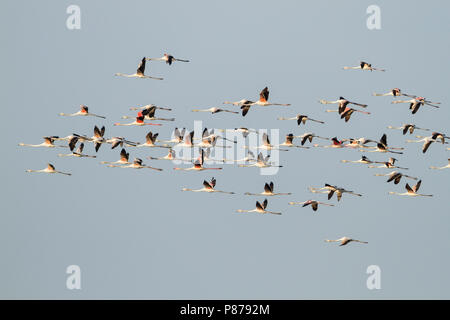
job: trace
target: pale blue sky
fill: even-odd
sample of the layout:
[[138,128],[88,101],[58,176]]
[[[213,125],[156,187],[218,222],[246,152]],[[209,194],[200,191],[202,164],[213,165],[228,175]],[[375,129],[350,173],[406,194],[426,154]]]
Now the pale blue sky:
[[[38,1],[2,1],[0,13],[2,43],[1,62],[3,155],[0,160],[1,193],[0,236],[0,298],[133,298],[240,299],[363,298],[450,298],[450,232],[448,171],[431,171],[429,165],[446,165],[449,154],[442,145],[432,145],[425,155],[418,144],[406,144],[404,135],[385,126],[412,122],[420,126],[448,132],[449,109],[448,76],[450,70],[448,33],[450,4],[446,1],[317,1],[306,3],[295,1],[172,1],[168,4],[157,1]],[[315,149],[290,151],[281,155],[283,167],[275,177],[260,176],[257,170],[227,166],[215,173],[218,189],[239,192],[235,195],[182,193],[181,187],[199,188],[211,173],[173,172],[171,162],[151,163],[165,169],[161,172],[108,169],[97,162],[118,159],[118,152],[102,146],[97,159],[65,159],[55,156],[60,150],[18,148],[18,142],[39,143],[43,135],[65,136],[74,132],[92,135],[93,125],[106,125],[106,136],[123,135],[132,140],[143,140],[148,128],[123,128],[111,126],[132,106],[151,103],[172,107],[174,112],[160,112],[159,116],[176,117],[176,121],[154,129],[167,139],[175,126],[192,128],[196,119],[209,128],[279,128],[281,135],[311,131],[323,136],[378,138],[387,132],[389,144],[406,147],[405,154],[397,157],[410,174],[423,178],[421,192],[434,194],[434,198],[409,198],[388,196],[389,191],[403,192],[404,181],[397,187],[372,174],[386,171],[339,163],[341,159],[359,159],[359,151]],[[244,118],[230,114],[198,114],[190,112],[193,106],[214,106],[228,99],[256,98],[263,87],[269,86],[272,101],[293,103],[289,109],[254,109]],[[326,181],[364,194],[362,198],[345,195],[335,208],[321,208],[314,214],[310,208],[292,207],[286,203],[324,197],[308,193],[307,186],[322,186]],[[371,97],[372,92],[384,92],[395,87],[442,102],[441,109],[424,107],[413,116],[406,105],[392,105],[389,97]],[[242,195],[246,191],[262,191],[263,183],[272,180],[279,192],[292,192],[293,196],[269,198],[269,210],[284,212],[282,216],[234,214],[236,209],[252,209],[257,198]],[[150,63],[148,74],[165,77],[164,81],[116,78],[114,72],[134,72],[141,57],[157,57],[166,52],[192,61],[188,64]],[[356,114],[346,124],[316,101],[323,98],[334,100],[340,95],[369,105],[370,116]],[[67,265],[78,264],[82,271],[82,291],[69,291],[65,286]],[[326,125],[310,123],[305,127],[275,120],[280,116],[293,116],[299,112],[326,121]],[[381,7],[382,30],[371,31],[366,28],[366,8],[373,3]],[[71,31],[66,28],[66,7],[73,3],[81,7],[81,30]],[[107,119],[57,117],[59,112],[74,112],[80,104],[87,104],[94,113],[106,115]],[[381,266],[381,291],[366,289],[366,268],[373,264]],[[360,59],[388,69],[385,73],[341,70],[343,65],[355,65]],[[60,170],[74,173],[72,177],[24,173],[26,169],[42,169],[50,161]],[[345,247],[324,243],[324,238],[338,238],[345,235],[369,241],[368,245],[351,244]],[[160,156],[166,151],[129,149],[132,157]],[[389,156],[369,153],[369,157],[382,161]],[[85,153],[93,153],[92,145],[87,145]]]

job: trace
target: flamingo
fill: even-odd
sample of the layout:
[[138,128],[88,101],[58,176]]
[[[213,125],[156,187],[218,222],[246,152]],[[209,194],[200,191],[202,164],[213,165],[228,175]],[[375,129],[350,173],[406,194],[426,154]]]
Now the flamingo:
[[176,156],[176,155],[175,151],[171,148],[170,148],[167,155],[163,157],[148,157],[148,159],[153,160],[175,160]]
[[[317,188],[309,187],[310,192],[315,193],[327,193],[328,195],[328,199],[329,201],[332,197],[334,193],[336,193],[338,201],[340,201],[343,193],[348,193],[356,196],[360,196],[361,197],[363,195],[345,189],[340,187],[334,186],[329,184],[325,184],[325,187],[319,188]],[[326,191],[322,191],[320,190],[328,190]]]
[[136,72],[137,73],[131,74],[116,73],[115,76],[121,76],[130,78],[134,77],[141,78],[148,78],[158,80],[163,80],[163,78],[153,77],[145,75],[144,75],[146,64],[146,58],[144,57],[141,61]]
[[255,162],[256,160],[256,159],[252,151],[248,150],[247,151],[247,156],[241,159],[223,159],[223,162],[247,162],[245,163],[251,162]]
[[[391,151],[394,150],[402,150],[405,148],[400,148],[388,147],[387,140],[387,135],[385,134],[384,133],[377,145],[374,150],[370,150],[366,152],[376,152],[387,153],[387,152],[399,154],[403,154],[403,152]],[[373,148],[371,147],[366,147],[369,148]]]
[[377,163],[374,161],[368,159],[370,158],[367,158],[367,157],[363,155],[361,158],[361,159],[353,161],[351,160],[341,160],[342,163],[355,163],[368,164]]
[[130,141],[122,137],[113,137],[109,139],[106,139],[106,143],[111,144],[111,149],[115,149],[116,147],[120,145],[122,148],[124,144],[129,147],[135,147],[139,144],[138,143]]
[[348,140],[338,140],[338,138],[336,137],[332,137],[334,138],[328,139],[332,141],[332,144],[328,145],[320,145],[316,144],[312,145],[315,147],[328,148],[345,148],[349,147],[353,148],[354,146],[347,144],[344,143]]
[[419,180],[416,185],[415,185],[412,187],[411,188],[407,182],[404,188],[408,191],[405,193],[389,192],[389,194],[397,195],[402,196],[414,196],[412,197],[421,196],[431,197],[434,195],[422,194],[418,194],[417,192],[419,189],[421,184],[421,180]]
[[[196,132],[192,131],[184,137],[184,140],[183,140],[174,146],[175,147],[185,147],[190,148],[194,147],[193,141],[194,135],[194,133]],[[183,129],[183,133],[184,135],[184,131]],[[175,133],[176,135],[176,132]],[[177,137],[176,138],[177,140]]]
[[77,149],[78,150],[71,152],[73,153],[67,154],[58,154],[59,157],[66,157],[71,156],[78,157],[95,158],[97,157],[95,156],[83,154],[84,144],[85,143],[81,143]]
[[366,62],[362,61],[361,60],[359,66],[352,66],[348,67],[348,66],[343,67],[344,70],[353,69],[367,70],[374,71],[380,71],[384,72],[387,70],[383,69],[372,67],[372,65]]
[[284,166],[278,165],[273,165],[273,164],[269,162],[270,155],[268,155],[264,158],[265,157],[261,154],[263,153],[259,153],[257,157],[257,159],[255,163],[249,164],[240,164],[239,167],[257,167],[261,168],[276,167],[280,168]]
[[321,202],[314,200],[307,200],[309,201],[299,202],[290,202],[287,204],[292,205],[302,205],[302,207],[304,207],[310,205],[313,211],[317,211],[318,207],[319,204],[329,206],[334,206],[333,204],[329,204],[327,203]]
[[300,126],[303,122],[305,125],[307,120],[319,123],[324,124],[325,122],[318,120],[313,119],[305,115],[298,114],[297,116],[289,118],[279,117],[278,120],[296,120],[298,125]]
[[224,104],[230,104],[240,106],[247,105],[268,106],[289,106],[292,104],[288,104],[274,103],[268,102],[269,98],[269,92],[268,87],[265,87],[260,93],[259,95],[260,97],[258,101],[254,102],[249,100],[243,99],[239,101],[235,102],[225,101]]
[[244,213],[255,212],[263,214],[267,214],[267,213],[271,214],[280,215],[282,214],[279,212],[274,212],[265,210],[267,206],[268,202],[268,201],[266,198],[262,204],[260,202],[256,201],[256,208],[252,210],[242,210],[240,209],[235,212]]
[[347,122],[350,120],[351,116],[354,112],[358,112],[369,115],[371,114],[370,112],[360,111],[362,110],[357,110],[353,108],[345,107],[342,112],[339,110],[333,110],[327,109],[326,112],[337,112],[341,115],[341,119],[345,119],[345,122]]
[[403,135],[407,135],[405,134],[409,131],[410,134],[413,134],[415,129],[416,130],[430,131],[430,129],[420,128],[413,124],[405,124],[400,127],[389,126],[386,128],[393,129],[402,130]]
[[395,163],[397,160],[396,158],[392,158],[392,157],[386,162],[379,162],[375,161],[374,163],[378,163],[383,165],[379,166],[371,165],[367,166],[370,168],[394,168],[408,170],[408,168],[400,167],[395,165]]
[[66,147],[68,146],[55,145],[54,142],[57,138],[58,140],[58,136],[45,136],[47,137],[43,137],[44,141],[43,143],[39,144],[31,144],[19,143],[19,146],[36,147],[45,147],[49,148],[62,147]]
[[238,132],[242,133],[243,137],[246,138],[250,133],[254,133],[257,134],[258,132],[256,130],[243,127],[239,127],[241,128],[227,129],[219,129],[220,132]]
[[153,104],[149,104],[139,107],[130,107],[129,110],[140,110],[151,109],[153,106],[156,109],[164,110],[168,111],[172,111],[172,109],[170,108],[168,108],[157,106]]
[[200,192],[217,193],[231,194],[235,194],[234,192],[230,192],[218,190],[215,189],[216,181],[217,180],[213,177],[209,182],[205,180],[203,182],[203,188],[199,189],[193,189],[183,188],[182,191]]
[[223,168],[207,168],[203,167],[205,155],[204,156],[204,151],[205,150],[201,149],[200,156],[194,163],[194,166],[189,168],[181,168],[175,167],[174,170],[190,171],[194,171],[213,170],[220,170]]
[[[285,151],[289,151],[285,149],[280,149],[279,146],[275,146],[271,144],[268,136],[267,133],[264,132],[262,136],[262,145],[255,147],[257,149],[272,150]],[[245,147],[247,147],[246,145]]]
[[[202,140],[209,139],[212,141],[214,141],[218,139],[219,138],[236,144],[237,142],[236,140],[232,140],[225,138],[224,137],[220,135],[216,135],[214,132],[214,129],[212,129],[208,132],[207,128],[204,128],[202,135]],[[224,132],[224,130],[220,130],[218,131]],[[197,139],[196,137],[194,140]]]
[[398,184],[401,180],[402,177],[409,178],[413,180],[418,180],[418,178],[406,175],[400,172],[394,171],[390,172],[392,173],[384,174],[375,174],[375,176],[389,176],[388,180],[386,182],[388,183],[392,181],[394,181],[394,184]]
[[187,62],[189,62],[189,60],[174,58],[173,56],[166,53],[164,53],[163,57],[159,58],[146,58],[146,60],[151,61],[149,60],[160,61],[165,61],[167,65],[168,64],[171,65],[174,61]]
[[264,187],[264,191],[261,193],[254,193],[246,192],[245,195],[258,196],[262,196],[260,195],[267,196],[273,196],[286,195],[290,195],[293,193],[275,193],[273,192],[274,188],[274,183],[272,182],[268,183],[265,183]]
[[52,164],[48,163],[46,168],[41,170],[33,170],[29,169],[25,171],[30,173],[34,172],[41,173],[48,173],[55,174],[53,173],[66,175],[70,176],[71,174],[72,173],[67,173],[55,170],[55,168]]
[[342,246],[346,245],[351,242],[356,242],[366,244],[368,244],[368,242],[350,238],[343,236],[345,237],[339,238],[341,239],[332,240],[326,239],[325,242],[340,242],[340,245],[338,246]]
[[144,164],[143,163],[142,159],[138,158],[135,158],[133,162],[134,163],[132,163],[128,165],[121,165],[109,164],[108,167],[130,168],[135,169],[143,169],[145,168],[154,170],[158,171],[162,171],[163,169],[151,167]]
[[334,101],[329,101],[322,99],[318,101],[322,104],[338,104],[338,110],[339,114],[342,114],[346,109],[349,104],[351,104],[365,108],[367,107],[367,105],[353,102],[350,101],[341,96],[340,96],[338,100]]
[[290,133],[286,135],[285,140],[284,142],[280,144],[280,146],[293,147],[307,149],[309,149],[309,147],[302,146],[296,145],[293,144],[294,135],[291,133]]
[[157,141],[167,143],[173,143],[178,144],[182,143],[185,135],[186,129],[187,128],[183,128],[181,131],[179,128],[175,128],[173,132],[173,136],[175,137],[170,140],[165,141],[161,141],[157,140]]
[[[420,142],[424,142],[422,148],[422,152],[425,153],[433,142],[437,142],[436,137],[437,137],[437,135],[433,135],[428,137],[424,137],[418,136],[422,138],[418,140],[406,140],[407,143],[413,143]],[[444,141],[443,143],[448,144],[448,143]],[[435,138],[433,138],[434,136]]]
[[439,104],[439,103],[426,100],[424,97],[415,97],[409,100],[396,100],[391,102],[392,104],[405,103],[409,103],[410,105],[409,109],[412,110],[412,114],[418,113],[417,112],[421,106],[425,105],[430,106],[435,108],[439,108],[440,107],[434,104]]
[[60,116],[92,116],[100,118],[106,119],[106,117],[98,115],[91,113],[88,111],[88,107],[85,105],[80,105],[80,111],[79,111],[75,113],[69,114],[63,113],[59,113]]
[[83,136],[82,136],[75,134],[73,135],[84,140],[90,141],[90,142],[94,143],[95,149],[97,153],[99,149],[103,143],[106,143],[106,139],[103,137],[105,132],[105,128],[103,125],[101,129],[100,129],[96,126],[94,126],[94,135],[90,138]]
[[[145,119],[150,120],[169,121],[173,121],[176,119],[174,118],[163,118],[155,117],[156,108],[157,109],[171,110],[172,109],[162,108],[153,105],[149,105],[142,108],[142,110],[138,112],[137,117],[139,117],[143,116],[145,121]],[[128,116],[122,116],[122,119],[127,119],[132,118],[134,117]]]
[[208,109],[194,109],[190,111],[195,112],[211,112],[213,114],[221,112],[226,112],[230,113],[239,114],[239,112],[227,110],[225,109],[214,107],[212,107]]
[[430,166],[430,169],[436,169],[440,170],[443,169],[450,168],[450,157],[448,160],[448,164],[444,166],[440,167],[432,166]]
[[127,164],[131,164],[131,162],[129,162],[129,155],[123,147],[120,153],[120,158],[118,161],[110,162],[106,161],[102,161],[101,164],[121,164],[119,165]]
[[389,91],[390,92],[384,93],[373,93],[373,96],[392,96],[396,97],[404,95],[405,96],[409,96],[409,95],[402,93],[400,89],[398,88],[394,88]]
[[327,140],[331,140],[328,138],[318,136],[313,133],[306,133],[300,136],[293,136],[301,139],[301,143],[302,147],[304,145],[306,141],[309,141],[311,144],[314,138],[315,138]]
[[157,145],[155,144],[157,136],[160,134],[156,133],[154,134],[150,131],[149,131],[146,136],[146,141],[144,144],[140,144],[136,146],[139,147],[153,147],[166,148],[170,148],[170,146],[166,145]]
[[134,122],[122,124],[123,123],[114,123],[114,126],[141,126],[150,125],[161,126],[161,124],[147,123],[144,122],[144,116],[138,116]]

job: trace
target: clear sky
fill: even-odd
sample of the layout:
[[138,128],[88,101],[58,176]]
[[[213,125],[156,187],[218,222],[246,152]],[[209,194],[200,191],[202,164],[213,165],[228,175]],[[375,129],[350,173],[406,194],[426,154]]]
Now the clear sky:
[[[429,170],[429,165],[444,166],[450,155],[445,146],[435,144],[423,155],[418,144],[406,144],[400,131],[385,128],[411,122],[425,128],[449,132],[448,84],[450,47],[448,38],[450,5],[448,1],[246,1],[170,1],[120,1],[72,1],[2,1],[0,13],[1,28],[2,142],[0,222],[0,298],[85,298],[192,299],[411,298],[450,298],[449,171]],[[210,172],[175,172],[170,161],[150,162],[165,171],[123,170],[104,167],[98,161],[118,159],[119,150],[103,146],[95,159],[57,158],[58,150],[17,147],[18,142],[39,143],[44,135],[66,136],[74,132],[92,136],[93,125],[106,125],[106,136],[125,136],[131,140],[143,141],[148,128],[113,127],[130,106],[150,104],[172,107],[173,112],[159,111],[157,115],[177,119],[154,129],[166,140],[175,126],[193,128],[196,119],[209,128],[230,128],[241,127],[280,129],[280,134],[312,132],[324,136],[379,138],[387,132],[389,145],[406,147],[404,154],[396,156],[400,166],[410,167],[409,174],[423,179],[420,192],[434,194],[433,199],[388,196],[389,191],[404,192],[404,179],[398,187],[373,174],[389,170],[339,163],[343,159],[359,159],[361,151],[325,149],[295,150],[280,154],[282,167],[275,176],[262,176],[257,169],[226,165],[221,172],[214,172],[218,189],[238,192],[234,195],[180,192],[183,187],[200,188],[203,180],[212,177]],[[268,85],[272,101],[293,104],[290,108],[253,109],[245,118],[231,114],[200,114],[189,111],[195,106],[206,107],[220,105],[224,100],[256,99],[260,90]],[[325,183],[335,184],[363,194],[363,198],[345,195],[335,207],[320,207],[316,214],[309,208],[288,206],[288,201],[325,200],[327,196],[308,193],[307,186],[321,186]],[[442,102],[440,109],[424,107],[412,116],[406,104],[390,105],[391,97],[372,97],[372,92],[385,92],[394,87]],[[283,212],[282,216],[234,213],[236,209],[252,209],[258,197],[243,196],[244,191],[261,192],[264,182],[274,181],[277,192],[293,192],[291,196],[269,198],[269,210]],[[342,97],[369,105],[370,116],[357,114],[346,124],[317,100]],[[148,74],[166,78],[162,81],[113,77],[116,72],[133,73],[142,57],[158,57],[167,52],[192,61],[168,66],[161,62],[148,63]],[[80,265],[82,290],[67,290],[65,272],[68,265]],[[94,113],[105,115],[107,119],[58,117],[59,112],[75,112],[80,104],[87,104]],[[297,127],[294,121],[277,121],[278,116],[288,117],[302,112],[327,123]],[[81,7],[81,30],[68,30],[66,8],[73,3]],[[368,30],[366,8],[374,3],[381,8],[381,30]],[[367,290],[367,266],[378,265],[381,270],[381,290]],[[343,71],[342,66],[358,64],[360,59],[388,69],[384,72]],[[25,169],[42,169],[50,161],[60,170],[72,172],[73,176],[26,174]],[[323,242],[325,238],[336,239],[345,235],[370,242],[366,245],[354,243],[344,247]],[[165,150],[128,148],[132,157],[163,156]],[[366,155],[375,160],[385,160],[389,156],[376,153]],[[85,152],[93,154],[92,144],[86,144]]]

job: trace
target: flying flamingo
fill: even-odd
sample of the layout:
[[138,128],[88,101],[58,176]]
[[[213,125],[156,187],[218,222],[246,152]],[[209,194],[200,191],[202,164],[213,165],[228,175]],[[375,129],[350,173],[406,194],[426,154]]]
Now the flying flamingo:
[[268,155],[264,158],[265,157],[261,154],[263,153],[259,153],[257,157],[257,159],[255,163],[249,164],[240,164],[239,167],[257,167],[261,168],[276,167],[280,168],[284,166],[279,165],[275,165],[270,162],[269,161],[270,155]]
[[198,159],[194,162],[194,166],[189,168],[181,168],[175,167],[174,170],[190,171],[194,171],[213,170],[220,170],[223,168],[207,168],[203,167],[205,155],[204,156],[204,151],[205,150],[201,149],[200,155]]
[[256,208],[252,210],[242,210],[240,209],[235,212],[243,213],[254,212],[255,212],[263,214],[267,214],[267,213],[271,214],[280,215],[282,214],[279,212],[274,212],[265,210],[267,206],[268,202],[268,201],[266,198],[262,204],[260,202],[256,201]]
[[246,138],[250,133],[254,133],[256,134],[259,132],[255,130],[243,127],[239,127],[241,128],[227,129],[219,129],[220,132],[238,132],[242,133],[243,137]]
[[39,170],[33,170],[29,169],[25,171],[27,172],[31,172],[48,173],[54,173],[66,175],[70,176],[71,174],[72,173],[67,173],[55,170],[55,168],[52,164],[48,163],[47,167],[45,169]]
[[82,136],[75,134],[73,135],[75,136],[82,139],[86,141],[90,141],[90,142],[94,143],[95,149],[97,153],[99,149],[103,143],[106,143],[106,139],[103,137],[105,132],[105,128],[103,125],[101,129],[99,129],[96,125],[94,128],[94,135],[90,138],[83,136]]
[[344,70],[353,69],[367,70],[374,71],[381,71],[383,72],[387,70],[383,69],[377,68],[372,67],[372,65],[366,62],[362,61],[361,60],[359,66],[352,66],[348,67],[348,66],[343,67]]
[[[407,143],[413,143],[420,142],[424,142],[422,148],[422,152],[425,153],[433,142],[437,142],[436,138],[437,136],[435,135],[433,135],[428,137],[424,137],[418,136],[422,138],[418,140],[406,140]],[[448,144],[448,143],[444,141],[443,143]]]
[[[237,143],[237,141],[228,139],[220,135],[215,134],[214,132],[214,128],[212,129],[208,132],[208,128],[204,128],[202,135],[202,140],[207,139],[216,140],[219,138],[230,142]],[[224,130],[220,130],[218,131],[224,132]],[[194,141],[196,139],[195,137]]]
[[[284,151],[289,151],[285,149],[280,149],[279,146],[276,146],[271,144],[268,136],[267,133],[264,132],[262,136],[262,145],[255,147],[255,149],[273,150]],[[245,147],[247,147],[246,145]]]
[[290,202],[287,204],[292,205],[302,205],[302,207],[304,207],[310,205],[313,211],[317,211],[318,207],[319,204],[329,206],[334,206],[333,204],[329,204],[327,203],[321,202],[314,200],[307,200],[309,201],[299,202]]
[[278,120],[296,120],[298,125],[300,126],[303,122],[305,125],[307,120],[319,123],[324,124],[325,122],[318,120],[313,119],[305,115],[298,114],[297,116],[289,118],[279,117]]
[[384,162],[380,162],[376,161],[373,163],[378,163],[383,165],[380,166],[370,165],[367,167],[372,168],[394,168],[408,170],[408,168],[400,167],[395,165],[395,162],[398,160],[395,158],[390,157],[388,161]]
[[377,162],[368,159],[367,157],[363,155],[361,158],[361,159],[353,161],[354,160],[341,160],[342,163],[351,163],[366,164],[370,164],[375,163]]
[[396,97],[404,95],[405,96],[409,96],[409,95],[402,93],[400,89],[398,88],[394,88],[389,91],[390,92],[384,93],[373,93],[373,96],[392,96]]
[[133,162],[134,163],[132,163],[128,165],[121,165],[109,164],[108,167],[130,168],[135,169],[145,169],[143,168],[152,169],[158,171],[162,171],[163,169],[151,167],[144,164],[143,163],[142,159],[138,158],[135,158]]
[[97,157],[95,156],[83,154],[84,144],[85,143],[81,143],[77,149],[78,150],[71,152],[73,153],[67,154],[58,154],[59,157],[66,157],[71,156],[78,157],[95,158]]
[[147,133],[146,137],[146,141],[144,144],[140,144],[136,146],[139,147],[153,147],[166,148],[170,148],[170,146],[166,145],[155,145],[156,139],[159,134],[157,133],[153,134],[151,131]]
[[331,140],[328,138],[318,136],[313,133],[306,133],[300,136],[293,136],[301,139],[301,143],[302,147],[304,145],[306,141],[309,141],[311,144],[314,138],[315,138],[327,140]]
[[223,162],[247,162],[245,163],[251,162],[255,162],[256,160],[256,159],[252,151],[248,150],[247,151],[247,156],[241,159],[223,159]]
[[437,102],[432,102],[427,100],[423,97],[415,97],[409,100],[395,100],[391,102],[392,104],[405,103],[409,103],[410,105],[409,109],[412,110],[412,114],[414,114],[418,111],[421,106],[425,105],[430,106],[435,108],[439,108],[440,107],[434,104],[441,104]]
[[430,131],[430,129],[420,128],[413,124],[405,124],[400,127],[389,126],[386,128],[393,129],[402,130],[403,135],[407,135],[405,134],[409,131],[410,134],[413,134],[415,129],[416,130]]
[[[387,152],[399,154],[403,154],[403,152],[392,151],[395,149],[396,150],[403,150],[403,148],[400,148],[388,147],[387,140],[387,136],[388,135],[384,134],[383,135],[378,143],[376,147],[374,147],[374,150],[370,150],[366,152],[378,152],[385,153]],[[373,148],[371,147],[366,147],[369,148]]]
[[187,128],[183,128],[181,131],[179,128],[175,128],[173,132],[173,136],[175,137],[170,140],[162,141],[158,140],[156,141],[167,143],[173,143],[177,144],[182,143],[185,135],[186,129]]
[[221,112],[226,112],[230,113],[239,114],[239,112],[227,110],[225,109],[214,107],[212,107],[208,109],[194,109],[190,111],[195,112],[209,112],[213,114]]
[[[172,110],[170,109],[162,108],[152,105],[148,105],[138,112],[137,117],[144,117],[144,120],[150,120],[169,121],[173,121],[176,119],[174,118],[163,118],[155,117],[156,109]],[[122,119],[129,119],[134,117],[128,116],[122,116]]]
[[164,53],[164,56],[160,58],[146,58],[146,60],[163,61],[167,62],[165,63],[171,65],[174,61],[187,62],[189,62],[189,60],[187,60],[175,58],[173,56],[166,53]]
[[272,182],[268,183],[265,183],[264,187],[264,191],[261,193],[254,193],[246,192],[245,195],[258,196],[262,196],[260,195],[267,196],[272,196],[287,195],[291,195],[291,193],[274,193],[274,183]]
[[62,147],[68,147],[66,146],[56,145],[55,146],[54,141],[59,138],[56,136],[50,136],[46,137],[43,137],[44,141],[43,143],[34,145],[35,144],[31,144],[19,143],[19,146],[36,147],[45,147],[49,148]]
[[450,168],[450,159],[448,159],[448,164],[444,166],[440,167],[432,166],[430,166],[430,169],[436,169],[440,170],[443,169]]
[[88,107],[84,105],[80,105],[80,111],[79,111],[75,113],[69,114],[63,113],[59,113],[60,116],[92,116],[101,118],[106,119],[106,117],[98,115],[91,113],[88,111]]
[[338,110],[339,114],[342,114],[346,109],[349,104],[351,104],[365,108],[367,107],[367,105],[353,102],[350,101],[341,96],[338,100],[334,101],[329,101],[322,99],[318,101],[322,104],[338,104]]
[[298,148],[309,149],[309,147],[302,146],[296,145],[293,144],[293,140],[295,136],[291,133],[290,133],[286,135],[285,140],[284,142],[279,145],[279,146],[294,147]]
[[109,139],[106,139],[106,143],[111,144],[111,149],[115,149],[116,147],[120,145],[122,148],[124,145],[124,144],[129,147],[135,147],[139,144],[138,143],[127,140],[125,138],[121,137],[113,137]]
[[351,242],[356,242],[366,244],[368,244],[368,242],[350,238],[346,237],[342,237],[342,238],[336,240],[332,240],[326,239],[325,242],[340,242],[340,245],[338,246],[342,246],[346,245]]
[[[184,140],[183,140],[174,146],[175,147],[183,147],[190,148],[194,147],[194,145],[193,140],[195,131],[190,131],[184,138]],[[183,132],[184,134],[184,129]]]
[[[356,196],[360,196],[361,197],[363,195],[339,187],[327,184],[325,184],[325,187],[319,188],[317,188],[309,187],[310,192],[315,193],[327,193],[328,195],[328,199],[329,201],[332,197],[335,192],[336,193],[338,201],[340,201],[343,193],[348,193]],[[320,191],[322,190],[328,190],[326,191]]]
[[352,148],[355,147],[344,143],[348,140],[338,140],[338,138],[336,137],[332,137],[334,138],[328,139],[332,141],[332,144],[328,145],[320,145],[316,144],[312,145],[315,147],[326,148],[345,148],[350,147]]
[[402,196],[414,196],[412,197],[421,196],[432,197],[433,195],[422,194],[418,194],[417,192],[419,189],[421,184],[421,180],[419,180],[416,185],[415,185],[412,187],[411,188],[407,182],[404,188],[408,191],[405,193],[389,192],[389,194],[397,195]]
[[115,76],[122,76],[130,78],[134,77],[141,78],[147,78],[159,80],[163,80],[163,78],[153,77],[145,75],[144,75],[146,64],[146,58],[144,57],[141,61],[136,72],[137,73],[131,74],[116,73]]
[[201,192],[216,193],[235,194],[234,192],[229,192],[217,190],[215,188],[216,183],[216,179],[213,177],[209,182],[205,180],[203,182],[203,188],[199,189],[193,189],[183,188],[182,191]]
[[268,87],[265,87],[260,93],[260,97],[258,101],[254,102],[244,99],[235,102],[225,101],[224,104],[230,104],[238,106],[247,105],[268,106],[289,106],[292,104],[288,104],[274,103],[268,102],[269,98],[269,92]]
[[161,124],[147,123],[144,122],[144,116],[138,116],[134,122],[122,124],[123,123],[114,123],[114,126],[141,126],[150,125],[161,126]]
[[148,157],[148,159],[153,160],[174,160],[176,159],[176,155],[175,151],[171,148],[170,148],[167,155],[163,157]]
[[409,178],[413,180],[418,180],[418,178],[402,174],[401,172],[393,171],[391,173],[385,174],[375,174],[375,176],[389,176],[388,180],[386,182],[388,183],[392,181],[394,181],[394,184],[398,184],[401,180],[402,177]]
[[126,164],[131,164],[131,162],[129,162],[129,155],[123,147],[120,153],[120,160],[112,162],[104,161],[101,162],[101,164],[117,164],[121,165]]
[[338,109],[339,110],[335,110],[327,109],[326,112],[337,112],[341,115],[341,119],[345,119],[345,122],[347,122],[350,120],[351,116],[354,112],[358,112],[369,115],[371,114],[370,112],[360,111],[362,110],[357,110],[353,108],[345,107],[342,112]]
[[157,106],[153,104],[149,104],[139,107],[130,107],[129,110],[141,110],[150,109],[154,107],[156,109],[164,110],[168,111],[172,111],[172,109],[170,108],[163,107]]

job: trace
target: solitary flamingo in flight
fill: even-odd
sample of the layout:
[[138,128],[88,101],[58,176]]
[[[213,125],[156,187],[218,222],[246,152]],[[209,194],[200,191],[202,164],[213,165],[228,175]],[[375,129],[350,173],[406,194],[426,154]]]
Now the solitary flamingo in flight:
[[386,182],[388,183],[392,181],[394,181],[394,184],[398,184],[401,180],[402,177],[409,178],[413,180],[418,180],[418,178],[406,175],[400,172],[394,171],[393,172],[386,174],[375,174],[375,176],[387,176],[389,177],[387,181]]
[[344,70],[353,69],[367,70],[374,71],[380,71],[384,72],[387,70],[383,69],[372,67],[372,65],[366,62],[362,61],[361,60],[359,66],[352,66],[348,67],[348,66],[343,67]]
[[325,122],[318,120],[313,119],[305,115],[298,114],[297,116],[288,118],[280,117],[279,116],[278,120],[295,120],[297,121],[297,125],[306,124],[306,121],[311,121],[319,123],[324,124]]
[[450,168],[450,159],[448,159],[448,164],[444,166],[440,167],[432,166],[430,166],[430,169],[436,169],[440,170],[443,169]]
[[405,134],[409,131],[410,134],[413,134],[415,130],[431,131],[429,130],[431,129],[420,128],[413,124],[405,124],[400,127],[389,126],[386,128],[393,129],[402,130],[403,135],[407,135]]
[[340,242],[340,245],[338,246],[342,246],[346,245],[351,242],[356,242],[366,244],[368,244],[368,242],[350,238],[348,237],[342,237],[342,238],[334,240],[332,240],[326,239],[325,242]]
[[291,195],[291,193],[274,193],[274,183],[272,182],[268,183],[265,183],[264,187],[264,191],[261,193],[254,193],[246,192],[245,195],[258,196],[272,196],[287,195]]

